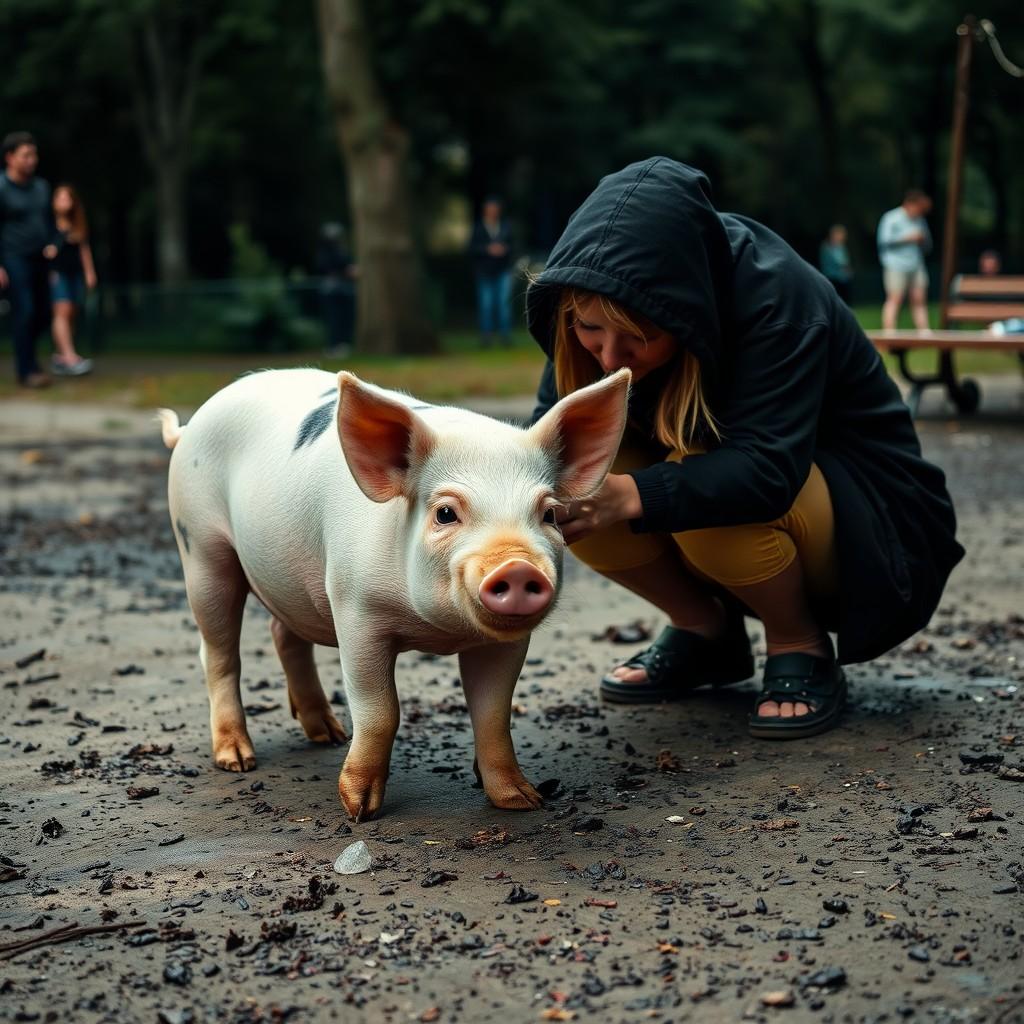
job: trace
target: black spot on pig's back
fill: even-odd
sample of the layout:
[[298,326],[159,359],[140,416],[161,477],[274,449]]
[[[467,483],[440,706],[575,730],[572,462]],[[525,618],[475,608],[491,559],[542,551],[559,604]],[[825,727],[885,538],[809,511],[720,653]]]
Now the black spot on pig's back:
[[189,531],[180,518],[176,520],[175,525],[186,553],[190,553],[190,548]]
[[300,425],[293,451],[297,451],[304,446],[311,444],[329,429],[334,419],[335,401],[330,401],[314,409],[305,417]]

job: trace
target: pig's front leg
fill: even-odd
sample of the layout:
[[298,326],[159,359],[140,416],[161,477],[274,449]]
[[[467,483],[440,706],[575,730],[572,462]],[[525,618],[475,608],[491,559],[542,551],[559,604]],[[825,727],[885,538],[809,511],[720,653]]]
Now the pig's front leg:
[[501,643],[472,648],[459,655],[462,682],[474,732],[477,771],[486,794],[492,804],[503,809],[531,810],[542,807],[542,797],[525,777],[518,764],[511,738],[510,725],[513,692],[527,653],[529,640],[516,643]]
[[[351,745],[339,778],[339,795],[351,820],[361,821],[374,816],[382,805],[392,749],[399,725],[400,713],[394,674],[396,655],[388,641],[368,635],[365,620],[339,629],[344,685],[352,723]],[[357,642],[347,637],[359,637]]]

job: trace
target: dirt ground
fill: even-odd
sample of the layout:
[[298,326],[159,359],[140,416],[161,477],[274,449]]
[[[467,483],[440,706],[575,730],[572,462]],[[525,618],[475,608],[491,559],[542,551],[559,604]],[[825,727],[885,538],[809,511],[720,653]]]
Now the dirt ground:
[[[648,607],[572,563],[561,608],[535,640],[517,695],[514,738],[525,770],[549,794],[545,810],[526,814],[494,811],[473,783],[470,729],[453,659],[406,654],[398,665],[404,715],[382,818],[350,826],[337,803],[336,778],[345,750],[310,746],[291,717],[264,610],[250,603],[243,638],[243,695],[260,765],[248,775],[228,775],[211,765],[205,691],[163,495],[167,458],[153,427],[125,413],[8,405],[0,419],[0,1020],[11,1021],[598,1021],[1024,1022],[1024,424],[1019,383],[1011,379],[973,422],[930,417],[920,424],[924,448],[948,473],[968,551],[931,626],[884,659],[851,669],[852,705],[840,730],[783,746],[750,739],[744,727],[755,683],[656,707],[602,706],[596,691],[600,673],[637,648],[602,638],[608,626],[661,625]],[[333,860],[355,840],[365,840],[374,862],[367,874],[335,875]],[[317,650],[326,688],[345,715],[335,651]]]

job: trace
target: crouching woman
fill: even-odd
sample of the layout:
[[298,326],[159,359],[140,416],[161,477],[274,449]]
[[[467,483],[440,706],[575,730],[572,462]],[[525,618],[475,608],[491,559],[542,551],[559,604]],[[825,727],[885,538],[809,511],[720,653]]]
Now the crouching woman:
[[754,673],[744,614],[762,619],[768,644],[763,683],[749,721],[753,736],[782,739],[814,735],[837,724],[847,698],[842,664],[872,660],[926,625],[963,550],[955,538],[955,517],[942,472],[923,458],[910,415],[874,348],[829,283],[773,232],[753,220],[714,209],[703,174],[667,158],[652,158],[604,178],[572,218],[526,298],[529,330],[550,358],[540,382],[535,420],[561,396],[624,366],[633,372],[629,427],[612,470],[599,494],[569,506],[560,518],[565,542],[589,566],[657,606],[670,620],[654,644],[601,679],[601,692],[609,700],[640,703],[677,699],[696,687],[742,681]]

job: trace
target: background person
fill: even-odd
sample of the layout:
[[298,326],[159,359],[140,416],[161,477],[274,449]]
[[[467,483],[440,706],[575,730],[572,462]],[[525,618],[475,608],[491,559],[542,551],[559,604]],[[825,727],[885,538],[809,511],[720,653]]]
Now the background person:
[[932,242],[925,216],[931,209],[931,199],[921,189],[910,189],[905,194],[901,205],[884,213],[878,224],[877,243],[886,297],[882,312],[882,329],[895,329],[904,297],[909,295],[909,303],[914,326],[919,330],[929,330],[927,303],[928,276],[925,264],[925,255],[931,250]]
[[0,178],[0,288],[8,289],[12,310],[12,330],[16,377],[21,387],[43,388],[50,384],[50,378],[41,371],[36,355],[36,343],[39,333],[49,325],[51,317],[46,257],[56,255],[50,187],[46,181],[36,175],[38,152],[34,137],[26,130],[7,134],[2,143],[5,171]]
[[501,201],[491,196],[483,203],[480,219],[474,226],[470,242],[476,285],[479,325],[482,346],[489,347],[496,331],[504,346],[511,343],[510,291],[511,287],[511,233],[508,223],[502,216]]
[[997,276],[1002,272],[1002,262],[1000,253],[994,249],[987,249],[980,253],[978,259],[978,275],[989,277]]
[[358,270],[351,256],[344,226],[338,222],[327,222],[322,225],[315,258],[315,271],[321,278],[320,290],[321,304],[327,335],[327,352],[328,356],[345,357],[352,353],[355,322],[355,305],[356,299],[354,282],[358,275]]
[[852,266],[847,247],[847,230],[843,224],[835,224],[830,229],[826,238],[821,244],[819,258],[819,267],[822,273],[833,285],[840,297],[847,305],[851,305]]
[[89,373],[93,367],[93,361],[79,355],[75,347],[75,320],[84,304],[87,292],[96,289],[97,279],[88,234],[88,224],[80,198],[71,185],[61,184],[54,190],[52,203],[56,234],[56,251],[49,263],[49,277],[52,308],[52,334],[55,351],[51,364],[54,375],[79,376]]
[[[836,725],[845,702],[845,679],[839,664],[878,657],[929,622],[951,570],[963,556],[943,472],[923,459],[909,411],[870,341],[825,279],[766,226],[713,208],[708,181],[698,170],[658,156],[607,176],[574,215],[527,294],[527,326],[550,360],[541,379],[535,421],[560,397],[624,366],[633,372],[629,423],[616,462],[598,494],[572,502],[560,519],[565,540],[590,567],[658,606],[671,622],[653,645],[601,679],[602,696],[624,702],[654,702],[681,697],[696,686],[741,681],[754,672],[742,614],[754,614],[764,623],[767,651],[762,689],[748,723],[752,735],[781,739],[812,735]],[[838,634],[838,661],[828,635]]]

